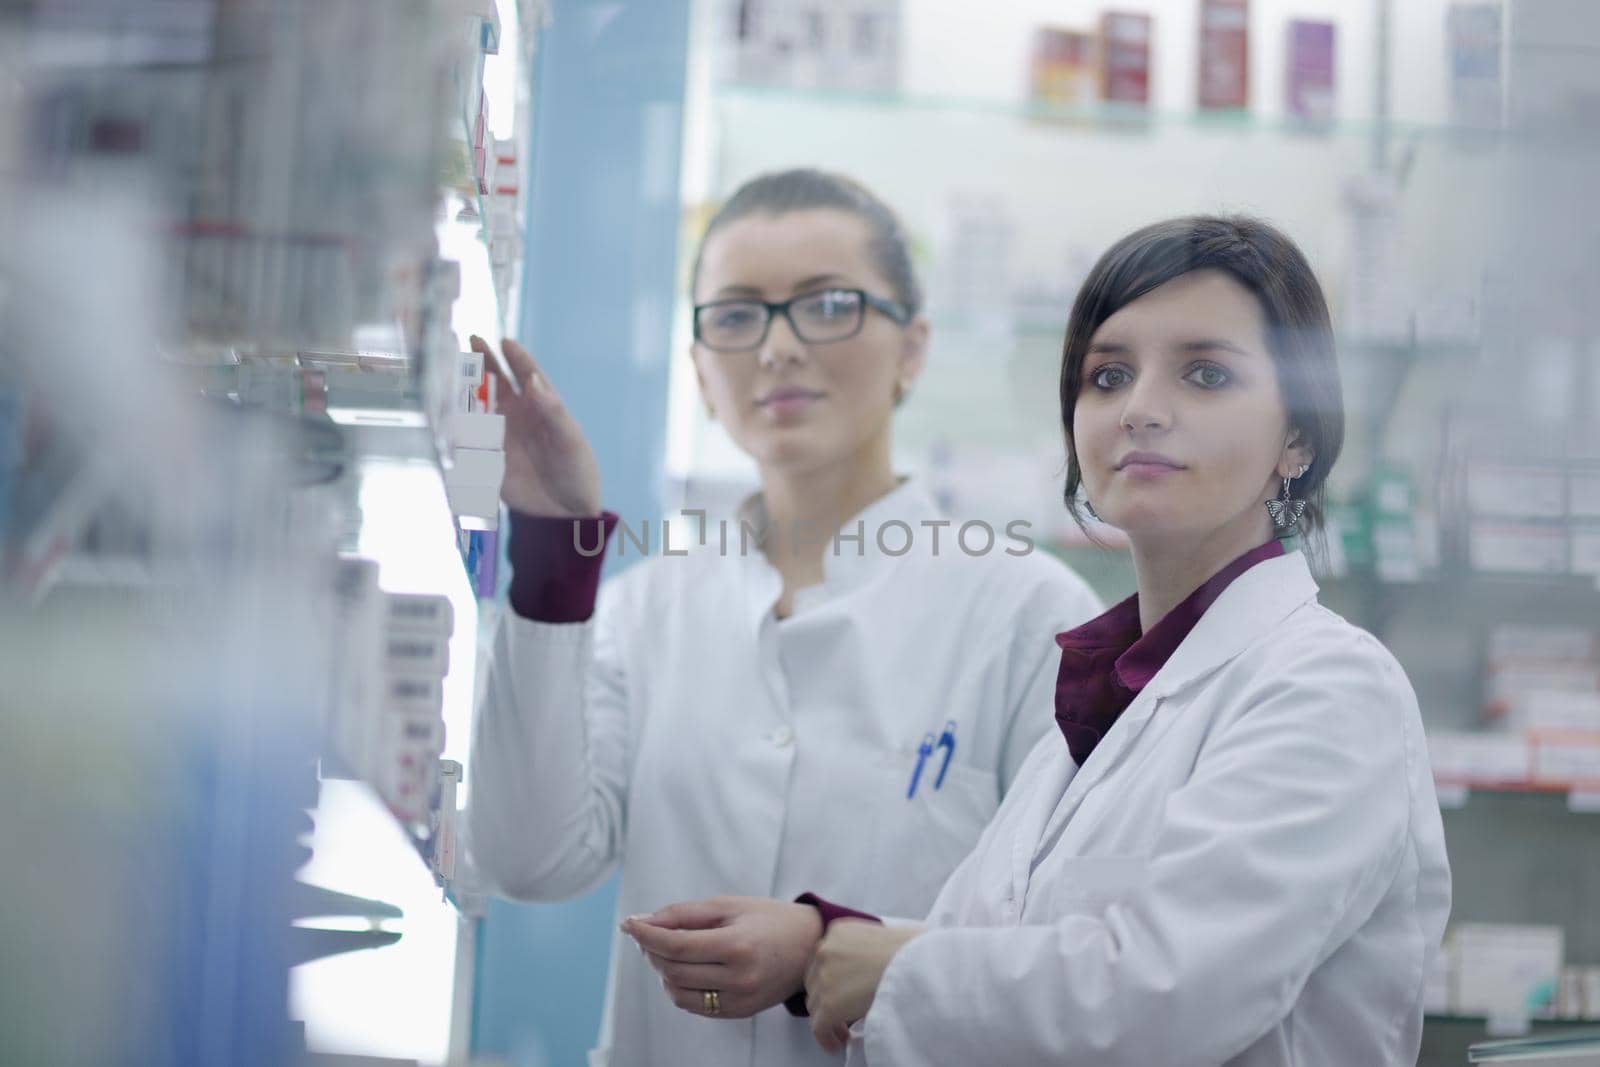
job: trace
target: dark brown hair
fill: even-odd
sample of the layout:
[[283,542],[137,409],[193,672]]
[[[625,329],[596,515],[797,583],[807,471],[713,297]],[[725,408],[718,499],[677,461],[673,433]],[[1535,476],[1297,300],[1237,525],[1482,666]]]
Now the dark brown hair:
[[698,281],[704,249],[716,230],[742,218],[758,215],[776,216],[800,211],[833,209],[862,218],[869,230],[869,252],[875,265],[892,287],[894,299],[912,316],[921,308],[922,292],[915,272],[905,231],[897,215],[882,201],[854,179],[818,170],[801,168],[765,174],[747,181],[720,207],[708,225],[697,250],[690,278],[691,301]]
[[1315,457],[1303,476],[1291,483],[1292,496],[1308,501],[1298,532],[1316,533],[1324,521],[1325,481],[1343,446],[1344,409],[1331,322],[1324,294],[1306,258],[1288,237],[1264,221],[1246,216],[1190,216],[1156,223],[1128,234],[1102,255],[1090,272],[1074,301],[1063,347],[1060,383],[1061,412],[1068,455],[1065,500],[1070,514],[1083,526],[1078,495],[1082,478],[1073,438],[1074,415],[1089,345],[1098,328],[1117,311],[1169,281],[1197,270],[1220,270],[1251,292],[1261,307],[1266,325],[1266,337],[1290,425]]

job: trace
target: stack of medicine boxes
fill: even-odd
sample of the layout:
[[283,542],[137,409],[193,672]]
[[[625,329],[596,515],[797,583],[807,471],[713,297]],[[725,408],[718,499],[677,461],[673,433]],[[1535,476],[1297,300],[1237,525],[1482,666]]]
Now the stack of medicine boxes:
[[474,351],[458,355],[459,374],[453,409],[446,422],[450,461],[445,471],[445,483],[451,511],[457,517],[458,541],[475,595],[481,597],[492,596],[495,592],[500,485],[505,471],[504,438],[504,416],[491,413],[493,384],[486,373],[482,355]]
[[337,660],[338,686],[327,740],[336,764],[324,764],[324,776],[343,774],[369,782],[396,817],[418,834],[427,824],[445,742],[443,714],[443,679],[449,668],[449,642],[455,619],[449,599],[435,595],[385,593],[378,588],[378,563],[358,556],[342,559],[337,584],[342,644]]
[[403,821],[418,827],[428,822],[438,784],[439,758],[445,747],[445,725],[443,719],[443,679],[449,668],[449,642],[453,626],[453,611],[449,600],[439,595],[384,594],[384,713],[382,717],[381,755],[372,780],[390,809]]

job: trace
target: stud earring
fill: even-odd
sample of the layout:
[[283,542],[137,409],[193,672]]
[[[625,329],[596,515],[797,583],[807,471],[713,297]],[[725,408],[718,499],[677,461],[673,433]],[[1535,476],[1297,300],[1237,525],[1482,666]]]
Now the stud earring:
[[1291,494],[1291,484],[1293,480],[1303,476],[1308,467],[1301,465],[1293,477],[1284,477],[1281,498],[1266,500],[1265,505],[1276,531],[1288,534],[1296,529],[1306,506],[1306,500],[1293,498]]

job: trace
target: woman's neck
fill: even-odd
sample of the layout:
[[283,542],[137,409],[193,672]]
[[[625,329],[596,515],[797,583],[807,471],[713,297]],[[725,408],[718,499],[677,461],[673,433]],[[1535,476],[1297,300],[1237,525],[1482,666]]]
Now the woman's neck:
[[867,449],[829,466],[802,471],[787,469],[763,469],[761,480],[767,523],[773,535],[766,540],[764,551],[772,565],[784,576],[786,593],[821,581],[824,554],[841,524],[893,489],[896,485],[886,441],[871,443]]
[[1273,536],[1271,523],[1264,510],[1259,516],[1245,515],[1236,522],[1200,535],[1186,534],[1167,536],[1130,534],[1130,548],[1136,575],[1141,632],[1146,632],[1210,578],[1240,556],[1265,543]]

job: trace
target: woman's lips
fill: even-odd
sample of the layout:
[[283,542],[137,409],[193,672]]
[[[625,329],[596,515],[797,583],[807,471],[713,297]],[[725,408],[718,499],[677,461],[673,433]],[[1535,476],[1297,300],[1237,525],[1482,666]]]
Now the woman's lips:
[[814,391],[799,389],[781,389],[773,392],[759,402],[761,407],[770,414],[777,417],[791,416],[803,412],[823,395]]
[[1183,468],[1164,463],[1147,461],[1135,461],[1123,465],[1118,469],[1124,474],[1131,477],[1144,479],[1157,478],[1182,472]]
[[1158,478],[1179,472],[1185,468],[1176,461],[1159,453],[1145,452],[1134,452],[1124,457],[1117,465],[1117,470],[1131,477],[1140,478]]

